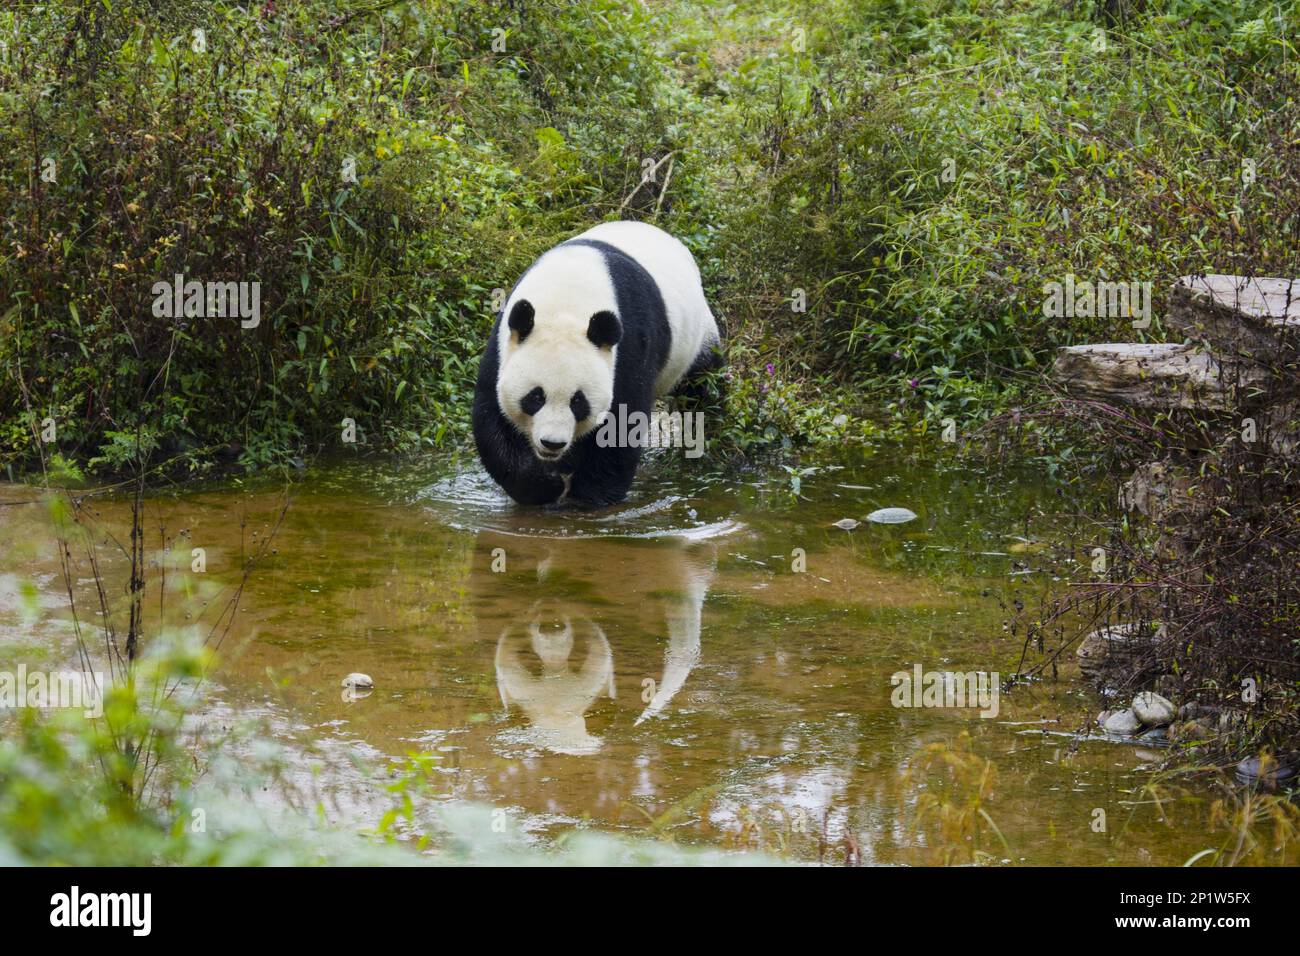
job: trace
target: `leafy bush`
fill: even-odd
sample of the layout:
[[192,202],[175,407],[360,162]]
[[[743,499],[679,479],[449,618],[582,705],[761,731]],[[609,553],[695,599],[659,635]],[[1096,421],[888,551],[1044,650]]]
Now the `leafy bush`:
[[[0,404],[5,420],[0,458],[31,463],[31,435],[14,417],[26,405],[58,422],[60,449],[111,467],[110,433],[128,433],[147,422],[174,454],[233,444],[252,465],[307,444],[336,443],[342,418],[356,419],[363,443],[383,447],[440,444],[466,431],[469,388],[490,319],[492,289],[508,285],[534,254],[593,219],[593,208],[637,173],[634,157],[657,144],[652,58],[636,44],[645,15],[605,0],[519,8],[471,3],[399,4],[335,17],[326,3],[253,6],[135,1],[106,8],[95,2],[64,2],[0,15],[0,33],[27,38],[0,59],[0,193],[6,213],[0,227],[5,256],[0,292],[10,305],[0,327]],[[179,274],[201,281],[259,281],[262,319],[254,329],[229,319],[174,319],[152,315],[153,285]],[[491,52],[498,28],[509,52]]]
[[[1200,268],[1282,270],[1297,242],[1288,104],[1295,99],[1299,7],[1259,2],[1062,5],[1039,0],[982,5],[969,0],[723,4],[401,2],[339,13],[321,0],[285,6],[131,0],[108,9],[87,0],[63,0],[0,13],[0,35],[26,38],[0,50],[1,293],[0,462],[32,463],[32,420],[55,419],[64,456],[111,470],[110,435],[148,423],[163,452],[206,463],[217,448],[254,466],[312,447],[338,448],[341,419],[355,419],[362,448],[428,448],[466,436],[470,387],[494,298],[541,249],[597,221],[617,216],[653,219],[683,238],[701,260],[739,381],[762,383],[768,363],[808,410],[873,417],[890,400],[901,418],[993,415],[1004,402],[1002,388],[1043,367],[1059,344],[1135,335],[1125,320],[1045,317],[1042,286],[1071,274],[1152,282],[1157,318],[1171,279]],[[151,285],[174,276],[260,282],[264,316],[257,327],[153,317]],[[787,423],[775,441],[764,413],[736,405],[733,451],[810,440],[836,431]]]

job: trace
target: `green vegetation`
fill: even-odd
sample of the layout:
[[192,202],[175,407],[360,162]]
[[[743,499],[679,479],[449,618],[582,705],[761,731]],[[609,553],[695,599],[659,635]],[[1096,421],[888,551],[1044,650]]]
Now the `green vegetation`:
[[[700,257],[731,344],[730,449],[870,434],[883,405],[902,423],[988,416],[1011,401],[1058,344],[1119,333],[1112,319],[1044,319],[1042,285],[1070,273],[1152,281],[1159,294],[1178,273],[1248,261],[1264,272],[1287,265],[1298,227],[1273,204],[1293,190],[1297,4],[1177,2],[1162,11],[1039,2],[804,3],[543,3],[395,2],[337,10],[333,3],[63,2],[12,6],[0,16],[0,298],[0,465],[34,466],[33,425],[52,417],[61,454],[111,473],[137,440],[199,467],[218,451],[254,467],[337,443],[341,419],[356,419],[363,448],[413,450],[463,439],[476,360],[491,318],[492,289],[507,287],[535,253],[596,221],[621,215],[654,219],[683,238]],[[261,282],[261,324],[153,317],[154,282],[186,279]]]
[[[182,768],[203,761],[203,779],[170,780],[149,799],[128,799],[108,774],[96,770],[121,759],[99,726],[78,716],[66,720],[35,719],[28,713],[8,725],[0,745],[0,864],[86,866],[255,866],[574,865],[578,866],[657,865],[745,866],[774,864],[776,857],[755,853],[680,847],[665,841],[637,841],[577,828],[556,846],[540,847],[515,825],[502,832],[490,807],[449,800],[431,809],[424,799],[418,816],[411,796],[423,786],[427,772],[418,761],[386,768],[366,768],[365,785],[382,795],[376,830],[365,832],[327,821],[325,801],[313,802],[291,788],[283,760],[273,754],[244,755],[237,767],[215,747],[196,748],[167,729],[168,746],[185,746],[187,759],[167,763]],[[254,794],[274,787],[276,806],[258,806]],[[115,706],[145,714],[119,693]],[[219,742],[223,748],[252,739],[232,736]]]

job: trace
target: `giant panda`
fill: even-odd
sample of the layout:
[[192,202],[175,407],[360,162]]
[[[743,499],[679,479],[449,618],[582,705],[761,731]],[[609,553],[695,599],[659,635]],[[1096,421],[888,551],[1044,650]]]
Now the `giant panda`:
[[638,447],[601,447],[595,438],[606,413],[652,413],[654,401],[720,364],[718,326],[704,295],[699,270],[689,250],[678,240],[650,224],[620,220],[599,225],[545,252],[519,279],[498,316],[480,362],[473,411],[473,432],[479,456],[490,475],[515,501],[533,506],[568,501],[589,507],[621,501],[629,491],[642,450]]

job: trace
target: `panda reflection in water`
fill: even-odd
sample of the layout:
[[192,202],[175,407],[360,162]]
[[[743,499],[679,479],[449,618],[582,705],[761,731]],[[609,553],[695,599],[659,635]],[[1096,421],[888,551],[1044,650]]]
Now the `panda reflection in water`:
[[565,500],[596,507],[622,501],[631,485],[643,449],[634,445],[601,447],[596,434],[606,414],[652,414],[654,402],[681,386],[696,387],[701,374],[720,366],[718,327],[706,301],[696,263],[684,244],[656,227],[640,222],[607,222],[545,252],[517,282],[498,317],[480,363],[473,410],[473,433],[480,458],[493,479],[521,504],[545,505]]
[[[620,734],[665,712],[701,658],[702,611],[716,565],[716,543],[669,539],[629,549],[625,542],[588,538],[539,539],[482,531],[476,543],[470,594],[482,640],[495,645],[494,664],[498,689],[505,712],[515,711],[525,719],[524,739],[557,754],[586,755],[600,751],[603,741],[587,729],[588,712],[601,697],[609,700],[600,717]],[[619,582],[620,602],[602,601],[611,580]],[[498,555],[509,555],[504,573],[491,570]]]

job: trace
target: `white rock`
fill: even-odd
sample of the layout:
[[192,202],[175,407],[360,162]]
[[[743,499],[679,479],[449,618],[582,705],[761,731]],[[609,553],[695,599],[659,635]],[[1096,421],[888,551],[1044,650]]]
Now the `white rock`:
[[851,531],[858,527],[860,522],[851,518],[843,518],[833,523],[833,526],[847,531]]
[[874,523],[887,524],[899,524],[908,522],[915,519],[917,515],[908,509],[899,507],[878,509],[867,516],[867,520]]
[[1172,723],[1178,712],[1169,700],[1153,692],[1142,692],[1135,696],[1132,703],[1132,711],[1143,724],[1148,727],[1162,727]]
[[341,685],[343,687],[353,689],[371,689],[375,685],[372,679],[369,675],[355,672],[350,674],[342,680]]
[[1141,723],[1131,710],[1123,710],[1114,713],[1108,717],[1103,726],[1106,732],[1117,735],[1130,736],[1141,729]]

